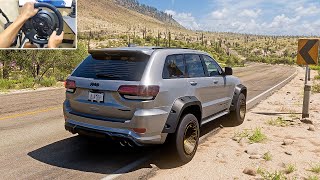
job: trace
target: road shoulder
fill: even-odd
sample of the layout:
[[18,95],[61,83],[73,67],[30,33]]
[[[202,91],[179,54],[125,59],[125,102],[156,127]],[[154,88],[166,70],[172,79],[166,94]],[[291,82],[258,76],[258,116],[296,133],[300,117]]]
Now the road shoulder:
[[19,94],[29,93],[36,92],[48,91],[52,90],[63,89],[65,88],[61,86],[58,86],[54,87],[44,87],[32,89],[31,88],[27,89],[12,90],[4,91],[0,91],[0,96],[10,95]]

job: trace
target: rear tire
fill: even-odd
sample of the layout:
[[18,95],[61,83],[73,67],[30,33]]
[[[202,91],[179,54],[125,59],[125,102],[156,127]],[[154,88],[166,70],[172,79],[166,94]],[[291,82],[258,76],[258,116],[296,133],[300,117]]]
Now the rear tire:
[[245,119],[246,111],[246,98],[244,94],[242,92],[239,96],[235,105],[235,111],[232,111],[230,114],[231,120],[237,124],[239,125],[243,123]]
[[200,133],[199,124],[197,118],[192,114],[186,114],[181,120],[174,137],[174,141],[172,145],[174,146],[174,150],[178,156],[180,160],[184,163],[187,163],[191,161],[195,154],[198,146]]

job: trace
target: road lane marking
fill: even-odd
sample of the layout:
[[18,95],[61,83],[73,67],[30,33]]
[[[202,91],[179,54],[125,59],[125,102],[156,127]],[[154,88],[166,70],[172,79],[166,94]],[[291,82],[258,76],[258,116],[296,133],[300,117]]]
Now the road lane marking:
[[[157,150],[156,152],[153,152],[149,155],[141,158],[131,163],[130,163],[114,172],[113,174],[108,175],[101,179],[102,180],[112,180],[118,178],[118,177],[131,171],[136,168],[150,159],[151,159],[152,155],[156,154]],[[293,74],[281,82],[258,95],[247,102],[247,105],[262,97],[266,94],[280,86],[285,82],[292,78],[297,74],[297,69]],[[209,136],[208,134],[212,135],[211,134],[211,131],[202,137],[200,137],[199,141],[200,141]],[[217,130],[212,130],[215,131]]]
[[267,90],[255,97],[251,99],[246,103],[247,105],[253,102],[266,94],[272,91],[283,84],[283,83],[287,81],[291,78],[297,74],[297,71],[290,76],[276,85]]
[[137,160],[117,170],[112,174],[107,176],[100,180],[111,180],[115,179],[124,174],[128,172],[129,172],[134,169],[140,165],[144,163],[150,159],[151,159],[153,155],[159,152],[159,150],[158,150],[154,152]]
[[60,105],[61,106],[56,106],[43,109],[33,111],[21,113],[11,115],[3,117],[0,117],[0,120],[3,120],[15,118],[27,116],[37,114],[51,111],[56,110],[61,108],[62,110],[62,106]]

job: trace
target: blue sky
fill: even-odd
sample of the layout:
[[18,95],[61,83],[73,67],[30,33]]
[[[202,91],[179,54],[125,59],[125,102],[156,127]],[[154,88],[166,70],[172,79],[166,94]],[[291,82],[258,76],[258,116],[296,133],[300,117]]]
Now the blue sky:
[[198,30],[229,32],[258,34],[275,35],[320,35],[320,0],[197,0],[137,0],[141,3],[153,6],[172,15],[177,21],[188,29]]

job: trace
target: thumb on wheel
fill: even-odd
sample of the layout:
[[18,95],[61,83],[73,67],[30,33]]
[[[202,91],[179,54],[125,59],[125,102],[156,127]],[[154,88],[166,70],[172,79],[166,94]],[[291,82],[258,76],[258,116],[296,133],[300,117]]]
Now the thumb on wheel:
[[57,32],[54,30],[51,35],[52,36],[56,36]]

